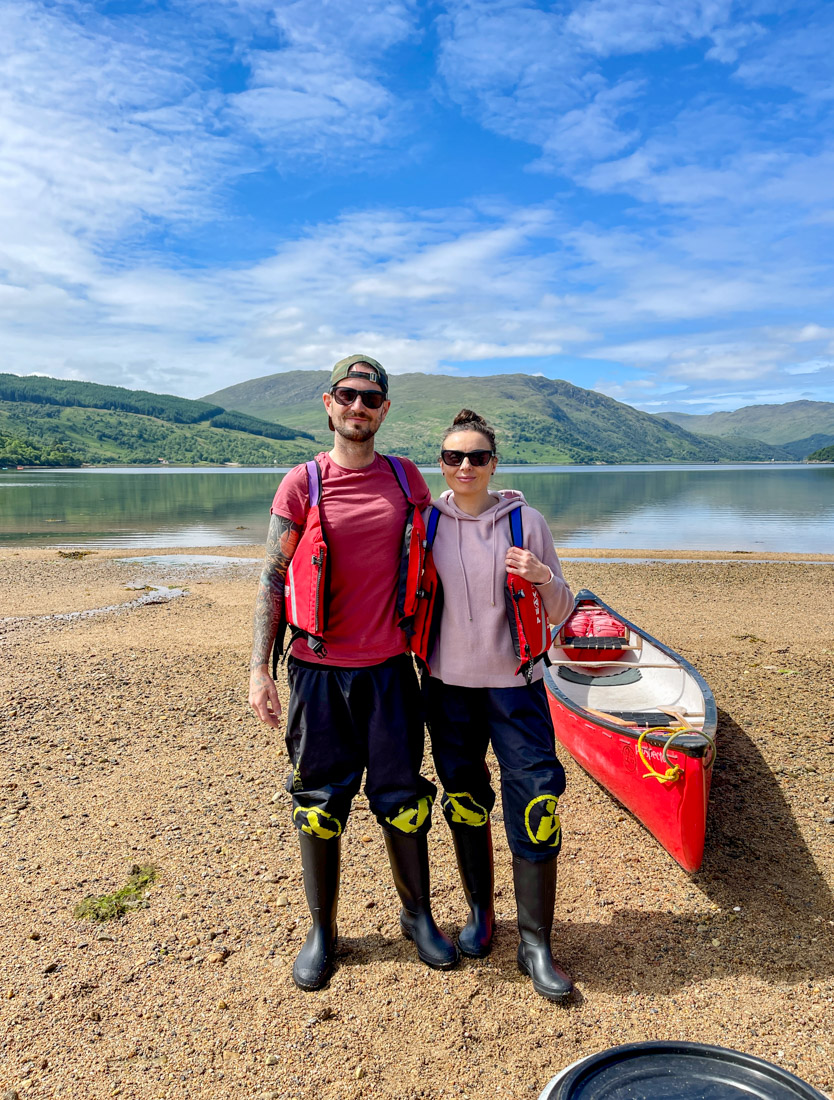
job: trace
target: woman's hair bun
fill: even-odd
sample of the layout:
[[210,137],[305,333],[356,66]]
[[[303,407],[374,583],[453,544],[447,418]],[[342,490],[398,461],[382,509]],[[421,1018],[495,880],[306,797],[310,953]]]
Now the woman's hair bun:
[[452,423],[453,427],[462,424],[477,424],[486,426],[486,421],[480,415],[469,409],[464,408],[456,415]]
[[448,436],[458,431],[476,431],[486,437],[493,452],[496,453],[496,442],[494,429],[490,426],[484,418],[470,409],[464,407],[455,417],[450,427],[446,429],[441,439],[441,447]]

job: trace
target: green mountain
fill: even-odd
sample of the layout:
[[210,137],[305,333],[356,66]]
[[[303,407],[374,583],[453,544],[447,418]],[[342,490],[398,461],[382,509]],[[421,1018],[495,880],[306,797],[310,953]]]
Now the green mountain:
[[694,415],[676,412],[664,412],[657,415],[694,433],[734,439],[758,440],[788,449],[796,459],[803,459],[818,448],[834,443],[834,403],[803,400],[784,404],[747,406],[730,412],[718,412],[707,415]]
[[205,402],[91,383],[0,374],[0,466],[24,465],[155,464],[161,460],[178,464],[191,464],[232,462],[250,465],[294,464],[307,458],[316,449],[311,435],[298,428],[291,428]]
[[808,456],[808,461],[815,462],[834,462],[834,444],[832,444],[816,451]]
[[[462,406],[475,409],[496,427],[502,459],[510,463],[542,463],[710,462],[791,460],[784,449],[754,440],[739,441],[700,437],[673,423],[642,412],[603,395],[565,382],[522,374],[464,377],[413,373],[393,376],[391,385],[392,407],[378,438],[381,447],[427,464],[436,461],[440,436]],[[331,438],[320,397],[330,383],[328,371],[296,371],[266,376],[227,388],[203,398],[242,412],[267,418],[280,417],[282,423],[311,432],[323,446]]]

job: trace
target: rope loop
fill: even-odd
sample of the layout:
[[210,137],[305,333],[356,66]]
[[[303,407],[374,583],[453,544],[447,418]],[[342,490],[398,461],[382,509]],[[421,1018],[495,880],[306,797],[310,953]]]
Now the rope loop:
[[[716,747],[713,739],[694,727],[685,724],[673,727],[649,727],[643,730],[637,740],[637,753],[644,766],[648,769],[642,778],[655,778],[660,784],[675,782],[683,775],[683,769],[671,763],[668,756],[668,750],[676,738],[684,734],[696,733],[710,745],[711,753],[709,761],[704,763],[705,768],[711,768],[716,758]],[[665,774],[658,771],[651,765],[644,755],[642,749],[642,742],[648,733],[658,733],[667,735],[662,752],[663,763],[668,766]]]

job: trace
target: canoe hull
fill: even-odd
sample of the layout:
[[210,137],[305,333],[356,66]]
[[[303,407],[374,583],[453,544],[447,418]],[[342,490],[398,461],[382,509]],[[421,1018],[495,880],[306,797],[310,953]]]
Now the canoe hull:
[[[582,717],[563,705],[549,690],[548,698],[557,739],[586,771],[619,802],[636,817],[686,871],[693,872],[700,868],[703,858],[708,800],[712,768],[704,766],[704,759],[691,758],[670,748],[668,755],[669,761],[683,770],[681,777],[672,783],[661,783],[653,778],[643,778],[646,770],[636,751],[636,739],[600,727],[591,719]],[[662,762],[662,749],[644,744],[641,751],[657,772],[665,773],[667,765]]]

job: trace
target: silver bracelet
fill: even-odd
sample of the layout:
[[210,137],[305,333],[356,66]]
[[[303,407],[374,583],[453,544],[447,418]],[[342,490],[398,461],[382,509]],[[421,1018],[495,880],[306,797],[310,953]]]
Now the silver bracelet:
[[554,578],[553,570],[548,567],[549,573],[549,577],[543,582],[537,583],[533,582],[535,587],[542,587],[550,583]]

